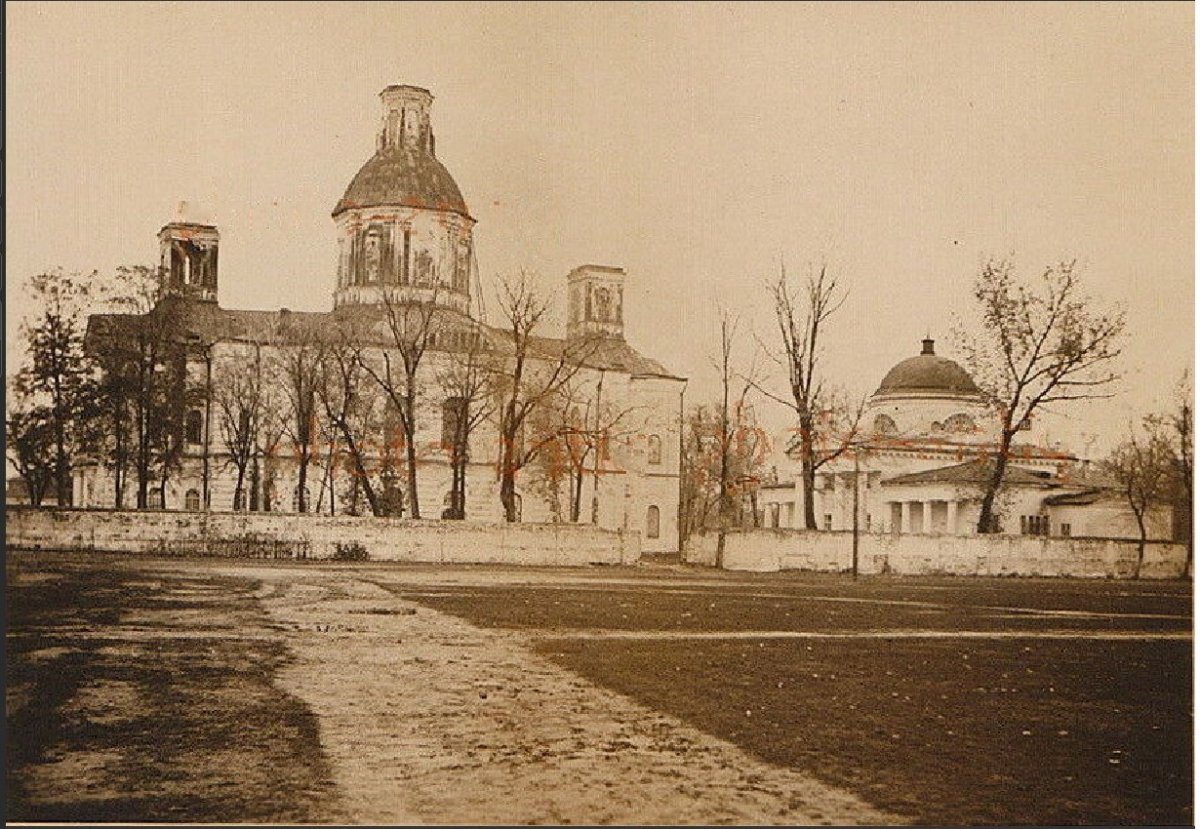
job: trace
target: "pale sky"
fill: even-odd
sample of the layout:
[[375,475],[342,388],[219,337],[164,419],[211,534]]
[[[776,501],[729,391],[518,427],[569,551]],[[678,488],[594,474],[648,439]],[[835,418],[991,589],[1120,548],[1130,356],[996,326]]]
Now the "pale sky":
[[80,3],[9,2],[7,11],[7,344],[15,347],[21,282],[44,268],[89,270],[156,261],[156,233],[182,199],[200,204],[221,229],[220,304],[232,308],[329,309],[337,252],[330,211],[374,147],[381,88],[397,82],[431,89],[438,155],[455,177],[476,219],[476,249],[486,296],[497,274],[532,267],[565,298],[565,275],[576,264],[595,263],[626,267],[626,336],[637,348],[690,378],[689,401],[713,396],[716,307],[722,303],[742,312],[745,328],[773,334],[764,284],[784,260],[798,276],[809,261],[829,260],[852,292],[826,345],[829,371],[854,394],[871,393],[891,364],[917,353],[927,331],[950,357],[951,312],[969,309],[971,281],[984,257],[1011,254],[1026,272],[1061,259],[1079,259],[1095,296],[1128,305],[1129,329],[1120,394],[1111,401],[1043,418],[1040,428],[1079,452],[1083,433],[1098,432],[1104,445],[1127,421],[1165,399],[1194,354],[1194,7],[1190,4],[756,4]]

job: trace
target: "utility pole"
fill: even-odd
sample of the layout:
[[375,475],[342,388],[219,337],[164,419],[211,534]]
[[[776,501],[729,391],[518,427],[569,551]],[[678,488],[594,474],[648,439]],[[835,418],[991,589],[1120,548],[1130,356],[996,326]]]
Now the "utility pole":
[[854,461],[854,479],[852,509],[853,513],[852,528],[852,578],[857,580],[859,569],[859,475],[860,471],[859,458],[859,447],[856,443],[853,447]]

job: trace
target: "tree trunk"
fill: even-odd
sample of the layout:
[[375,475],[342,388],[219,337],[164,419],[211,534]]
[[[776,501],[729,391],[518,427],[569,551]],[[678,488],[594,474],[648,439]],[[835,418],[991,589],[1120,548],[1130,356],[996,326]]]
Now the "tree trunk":
[[418,492],[417,457],[417,449],[415,439],[416,430],[415,419],[416,402],[415,397],[415,377],[409,376],[407,380],[406,396],[404,401],[405,409],[402,426],[405,435],[407,494],[411,518],[421,519]]
[[1140,511],[1135,511],[1135,517],[1138,525],[1139,533],[1139,540],[1137,550],[1137,557],[1134,570],[1133,579],[1139,579],[1144,559],[1145,549],[1147,538],[1147,533],[1144,514],[1145,510]]
[[25,482],[28,492],[31,506],[40,507],[42,502],[42,487],[39,483],[38,478],[36,474],[23,474],[22,478]]
[[505,515],[506,522],[513,523],[517,522],[517,515],[515,495],[515,478],[512,470],[507,468],[502,471],[502,475],[500,496]]
[[369,476],[362,461],[361,453],[353,437],[352,432],[344,421],[339,421],[339,426],[346,441],[347,448],[353,460],[357,479],[361,484],[363,492],[373,516],[381,516],[376,496],[370,481]]
[[982,534],[993,532],[993,515],[996,497],[1002,485],[1003,479],[1008,461],[1012,438],[1012,434],[1007,426],[1002,431],[1001,442],[995,460],[995,464],[985,488],[977,524],[977,533]]
[[816,530],[818,527],[815,510],[815,470],[810,462],[802,460],[801,469],[801,482],[804,499],[804,524],[806,530]]
[[572,523],[578,523],[580,518],[581,508],[582,486],[584,474],[582,464],[572,469],[572,492],[571,515],[570,519]]
[[261,497],[260,484],[261,480],[259,462],[257,454],[251,459],[250,474],[250,490],[248,498],[248,503],[250,511],[257,512],[261,510]]
[[412,518],[417,519],[421,518],[417,484],[417,467],[416,448],[413,441],[410,437],[407,441],[406,454],[406,476],[410,514]]
[[515,481],[515,441],[512,435],[506,434],[503,438],[501,450],[501,479],[500,498],[505,514],[505,520],[514,524],[517,520]]
[[[243,491],[246,471],[246,463],[237,464],[237,475],[235,488],[233,498],[232,509],[235,511],[245,511],[246,507],[246,503],[245,492]],[[242,504],[240,509],[238,505],[238,494],[242,493]]]
[[300,513],[307,513],[308,507],[306,494],[307,480],[307,474],[309,462],[308,454],[306,449],[302,449],[300,454],[298,474],[297,503],[297,511]]

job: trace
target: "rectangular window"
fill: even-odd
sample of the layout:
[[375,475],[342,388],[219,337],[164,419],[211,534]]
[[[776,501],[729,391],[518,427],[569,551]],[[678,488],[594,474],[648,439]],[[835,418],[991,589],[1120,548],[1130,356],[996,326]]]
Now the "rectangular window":
[[1064,537],[1071,537],[1071,523],[1060,523],[1060,535]]
[[832,514],[824,514],[824,530],[828,531],[832,530]]
[[1020,531],[1022,535],[1028,534],[1028,518],[1022,515],[1020,518]]

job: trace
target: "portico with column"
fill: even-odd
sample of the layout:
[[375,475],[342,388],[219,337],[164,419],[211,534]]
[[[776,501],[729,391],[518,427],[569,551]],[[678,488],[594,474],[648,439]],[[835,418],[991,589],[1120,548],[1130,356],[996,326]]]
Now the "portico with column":
[[884,513],[890,517],[891,522],[888,528],[891,532],[901,534],[959,534],[965,531],[959,526],[959,517],[962,510],[960,499],[956,494],[944,493],[939,496],[917,497],[906,497],[886,501],[887,508]]

